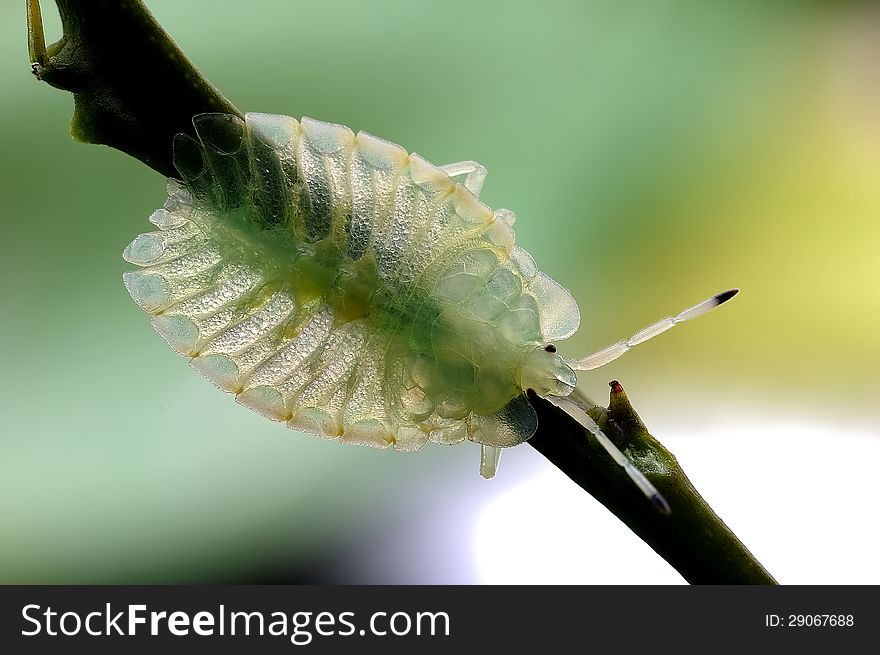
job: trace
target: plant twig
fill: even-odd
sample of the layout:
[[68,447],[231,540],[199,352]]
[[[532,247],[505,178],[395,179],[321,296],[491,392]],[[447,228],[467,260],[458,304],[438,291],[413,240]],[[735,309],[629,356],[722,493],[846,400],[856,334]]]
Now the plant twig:
[[529,443],[570,478],[604,505],[693,584],[776,584],[773,578],[697,492],[671,452],[651,436],[630,402],[622,386],[616,381],[612,381],[609,409],[596,406],[589,413],[619,449],[627,455],[665,497],[672,510],[669,516],[661,514],[645,498],[620,467],[616,465],[602,447],[565,413],[540,398],[529,396],[539,416],[539,429]]
[[[165,176],[177,176],[172,161],[172,139],[179,132],[192,133],[192,116],[206,112],[241,113],[203,78],[139,0],[56,0],[64,31],[62,39],[46,48],[37,0],[27,0],[29,52],[36,77],[74,94],[75,106],[71,127],[72,135],[80,141],[108,145],[131,155]],[[662,515],[647,501],[601,447],[572,418],[538,397],[529,398],[538,413],[540,427],[529,443],[624,522],[692,583],[775,584],[774,580],[698,494],[671,453],[649,434],[618,383],[613,383],[609,409],[596,407],[589,413],[618,447],[623,450],[657,487],[672,507],[671,516]]]
[[81,142],[107,145],[133,156],[164,175],[172,177],[177,174],[173,165],[171,143],[176,133],[194,133],[191,117],[204,112],[240,113],[199,72],[162,28],[140,0],[56,0],[62,23],[63,37],[46,49],[38,0],[27,0],[29,48],[35,76],[53,86],[72,92],[75,104],[71,127],[72,137]]

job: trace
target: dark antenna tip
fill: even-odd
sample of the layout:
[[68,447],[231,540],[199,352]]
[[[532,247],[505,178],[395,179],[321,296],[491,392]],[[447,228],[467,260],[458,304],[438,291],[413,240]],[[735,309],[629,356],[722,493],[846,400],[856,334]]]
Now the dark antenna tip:
[[724,303],[728,301],[734,297],[738,294],[740,290],[738,288],[734,288],[720,293],[715,296],[716,306]]
[[665,515],[671,515],[671,509],[669,505],[663,496],[656,492],[651,498],[651,500],[658,511]]

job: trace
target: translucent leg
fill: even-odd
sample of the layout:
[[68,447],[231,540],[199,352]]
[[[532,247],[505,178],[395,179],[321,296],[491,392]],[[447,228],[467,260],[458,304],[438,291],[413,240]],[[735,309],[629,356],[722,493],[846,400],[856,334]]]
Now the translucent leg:
[[478,198],[482,189],[487,173],[487,169],[479,163],[472,161],[463,161],[441,166],[440,168],[453,178],[465,175],[464,186]]
[[492,479],[496,473],[501,454],[501,448],[482,444],[481,445],[480,475],[486,479]]

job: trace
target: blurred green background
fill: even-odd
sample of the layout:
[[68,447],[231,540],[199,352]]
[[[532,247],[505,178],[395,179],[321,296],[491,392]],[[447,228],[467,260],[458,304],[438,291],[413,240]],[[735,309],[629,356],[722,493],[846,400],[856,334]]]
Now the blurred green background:
[[[840,556],[849,538],[876,552],[880,539],[861,512],[875,503],[849,485],[853,470],[809,470],[827,452],[853,449],[842,462],[879,456],[880,270],[880,15],[874,3],[665,0],[547,0],[538,4],[482,0],[337,2],[324,0],[226,2],[149,0],[148,6],[199,68],[242,110],[306,115],[370,131],[440,163],[475,158],[490,169],[483,200],[518,213],[517,238],[546,272],[570,288],[582,307],[582,329],[560,348],[568,355],[582,355],[726,287],[743,288],[736,301],[697,323],[688,324],[581,380],[590,395],[604,400],[609,378],[619,377],[651,430],[688,463],[688,442],[677,433],[697,433],[713,456],[694,479],[728,469],[740,504],[721,512],[747,544],[807,548],[803,532],[773,534],[772,500],[750,491],[757,464],[769,490],[819,483],[842,527]],[[165,199],[161,177],[117,151],[72,143],[68,133],[72,96],[34,81],[27,62],[24,2],[4,2],[0,14],[0,175],[4,226],[0,243],[0,414],[0,582],[482,581],[467,531],[480,507],[546,465],[528,446],[506,454],[496,482],[477,480],[477,447],[429,447],[415,455],[396,455],[297,435],[236,405],[186,366],[158,337],[122,287],[122,247],[149,226],[145,218]],[[827,439],[810,440],[811,460],[794,447],[780,451],[791,459],[764,466],[760,447],[743,452],[712,434],[727,425],[761,430],[770,444],[779,426],[815,425]],[[874,559],[860,564],[861,575],[791,568],[781,556],[766,564],[785,582],[880,582]],[[43,2],[48,40],[61,36],[56,9]],[[423,526],[450,548],[427,549]],[[821,532],[822,518],[806,514],[804,520]],[[749,534],[751,516],[765,521]]]

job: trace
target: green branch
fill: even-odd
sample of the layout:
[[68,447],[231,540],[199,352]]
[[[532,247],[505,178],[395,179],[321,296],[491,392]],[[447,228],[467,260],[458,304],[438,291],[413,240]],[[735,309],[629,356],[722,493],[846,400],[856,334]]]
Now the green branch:
[[773,578],[697,492],[672,453],[651,436],[630,402],[623,388],[617,381],[612,381],[609,408],[594,407],[589,413],[606,434],[648,478],[666,499],[672,510],[669,516],[661,514],[639,491],[620,466],[616,465],[604,449],[565,413],[540,398],[529,397],[539,416],[539,429],[529,442],[537,450],[613,513],[693,584],[776,584]]
[[[71,130],[77,140],[111,146],[141,160],[164,176],[177,176],[172,161],[172,138],[179,132],[192,133],[192,116],[206,112],[241,113],[206,81],[159,25],[140,0],[56,0],[64,28],[61,41],[46,47],[37,0],[28,0],[28,45],[34,74],[43,81],[74,94],[75,106]],[[538,413],[540,427],[529,443],[611,511],[692,583],[775,584],[773,579],[694,489],[672,454],[649,434],[619,385],[613,382],[609,409],[594,407],[590,414],[612,441],[633,460],[665,497],[673,510],[669,517],[660,513],[644,498],[623,471],[583,428],[561,411],[538,397],[529,398]]]
[[171,143],[176,133],[185,132],[194,136],[191,118],[198,113],[215,112],[238,114],[238,110],[212,85],[203,77],[162,28],[140,0],[56,0],[63,27],[63,37],[46,48],[38,0],[27,0],[29,48],[34,75],[51,85],[73,93],[75,106],[71,126],[72,137],[81,142],[107,145],[133,156],[164,175],[172,177],[177,174],[172,161]]

